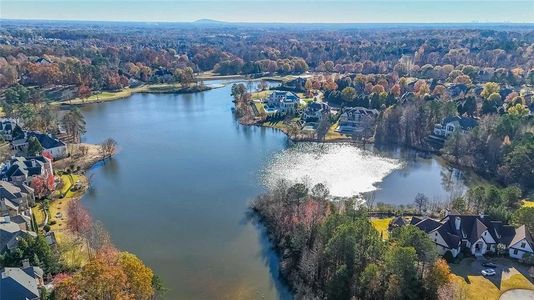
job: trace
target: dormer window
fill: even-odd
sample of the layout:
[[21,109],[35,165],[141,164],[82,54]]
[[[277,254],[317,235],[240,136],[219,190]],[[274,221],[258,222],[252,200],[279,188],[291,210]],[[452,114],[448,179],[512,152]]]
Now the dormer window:
[[523,242],[521,244],[521,248],[525,248],[526,244],[527,243]]

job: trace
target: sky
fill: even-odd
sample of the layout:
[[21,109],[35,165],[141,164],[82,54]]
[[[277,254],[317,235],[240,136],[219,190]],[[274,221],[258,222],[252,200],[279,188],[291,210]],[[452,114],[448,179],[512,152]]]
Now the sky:
[[452,23],[491,22],[534,23],[534,0],[385,0],[229,0],[204,0],[198,1],[168,0],[5,0],[0,0],[0,18],[5,19],[85,20],[110,21],[182,22],[188,22],[200,19],[211,19],[232,22],[303,23]]

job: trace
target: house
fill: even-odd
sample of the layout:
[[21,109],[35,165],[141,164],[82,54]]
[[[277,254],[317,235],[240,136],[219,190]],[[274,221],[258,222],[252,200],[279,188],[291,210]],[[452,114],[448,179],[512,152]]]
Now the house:
[[370,109],[362,107],[352,107],[348,108],[345,108],[339,119],[339,125],[336,131],[343,133],[350,134],[361,133],[368,129],[370,129],[374,124],[378,115],[378,111],[375,109]]
[[399,216],[392,219],[388,226],[388,231],[391,231],[395,229],[406,225],[406,221],[400,216]]
[[265,111],[272,111],[292,114],[296,112],[300,103],[300,98],[296,94],[292,92],[280,91],[273,91],[267,98],[267,103],[268,107]]
[[439,221],[428,218],[421,219],[414,217],[410,223],[425,232],[436,245],[438,252],[443,255],[447,252],[450,252],[454,258],[462,251],[467,251],[473,255],[477,256],[481,256],[487,253],[495,253],[499,249],[508,249],[511,257],[518,258],[522,258],[525,253],[533,253],[534,245],[531,235],[524,225],[516,229],[512,226],[508,225],[504,225],[501,221],[495,221],[483,215],[471,215],[449,214]]
[[24,259],[22,268],[14,267],[9,268],[7,267],[0,270],[1,274],[0,285],[0,299],[21,300],[31,300],[40,299],[39,288],[43,286],[43,276],[44,272],[40,267],[30,266],[28,261]]
[[328,116],[330,109],[328,105],[326,104],[327,103],[314,101],[314,102],[309,103],[304,111],[302,116],[302,120],[307,123],[320,123],[323,119],[323,118]]
[[27,140],[31,137],[35,137],[39,142],[43,148],[43,152],[47,152],[51,155],[53,159],[58,159],[66,157],[68,154],[67,147],[65,143],[50,134],[46,134],[38,132],[32,131],[27,131],[26,134],[26,148],[27,146]]
[[23,187],[23,185],[32,186],[32,181],[37,177],[45,179],[48,190],[54,190],[54,179],[52,163],[51,159],[44,156],[38,156],[33,158],[15,157],[5,163],[4,167],[0,172],[0,179],[6,181],[12,182],[19,187]]
[[34,63],[41,65],[47,65],[53,63],[50,60],[44,57],[38,57],[38,58],[34,60]]
[[22,183],[18,186],[12,183],[4,181],[0,181],[0,216],[15,216],[24,214],[29,208],[29,207],[35,203],[33,189]]
[[470,130],[478,125],[478,121],[476,119],[469,117],[453,116],[455,117],[449,117],[445,118],[441,124],[434,124],[433,135],[438,137],[445,138],[451,135],[457,130],[461,130],[462,133],[466,132]]
[[10,217],[3,217],[0,221],[0,253],[3,253],[4,251],[13,249],[17,247],[19,241],[23,238],[33,237],[33,238],[37,237],[36,233],[32,231],[26,230],[21,229],[17,223],[11,221]]
[[0,119],[0,135],[4,141],[12,141],[13,139],[13,135],[16,130],[15,130],[18,126],[16,120],[12,119],[9,119],[4,118]]
[[515,233],[513,239],[509,242],[509,246],[508,248],[509,252],[509,256],[514,258],[521,259],[527,253],[534,254],[534,240],[532,234],[528,230],[525,225],[523,225],[515,229]]
[[19,214],[21,215],[10,216],[0,217],[0,223],[9,221],[18,225],[21,230],[25,230],[26,231],[31,230],[31,219],[30,214]]

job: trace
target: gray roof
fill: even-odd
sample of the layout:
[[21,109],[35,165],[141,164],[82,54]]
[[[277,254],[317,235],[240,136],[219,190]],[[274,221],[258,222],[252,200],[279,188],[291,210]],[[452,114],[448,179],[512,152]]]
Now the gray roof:
[[465,117],[455,116],[453,117],[448,117],[444,119],[443,124],[444,125],[454,122],[458,122],[462,129],[467,130],[471,129],[477,126],[479,122],[475,119],[470,117]]
[[4,251],[7,248],[8,244],[14,240],[17,240],[21,238],[29,236],[36,237],[36,233],[31,231],[22,230],[17,223],[3,220],[0,224],[0,253]]
[[2,177],[8,179],[14,176],[19,176],[30,177],[34,175],[40,175],[42,172],[43,167],[44,169],[44,164],[48,162],[46,158],[42,156],[30,158],[20,157],[16,157],[9,162],[9,167],[2,172]]
[[55,137],[54,136],[38,132],[27,131],[27,138],[32,137],[32,136],[36,138],[44,149],[49,149],[58,147],[65,146],[65,143]]
[[516,229],[515,230],[515,234],[512,240],[509,244],[509,246],[511,246],[522,240],[526,240],[531,246],[534,246],[534,243],[533,238],[531,234],[528,230],[524,224]]
[[5,268],[1,270],[0,289],[0,298],[3,299],[18,300],[39,299],[39,291],[37,278],[42,278],[43,272],[39,267],[28,267],[26,268]]

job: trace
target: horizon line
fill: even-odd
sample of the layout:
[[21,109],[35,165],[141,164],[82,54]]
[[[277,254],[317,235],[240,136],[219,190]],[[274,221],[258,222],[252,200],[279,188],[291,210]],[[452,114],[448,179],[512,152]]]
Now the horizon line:
[[191,21],[175,21],[163,20],[159,21],[151,20],[108,20],[86,19],[63,19],[29,18],[4,18],[0,17],[0,21],[37,21],[60,22],[92,22],[115,23],[165,23],[170,24],[174,23],[179,24],[217,25],[232,24],[262,24],[267,25],[271,24],[275,25],[279,24],[290,25],[348,25],[371,24],[412,25],[432,25],[430,24],[441,25],[455,24],[462,25],[477,25],[475,24],[489,25],[493,24],[498,25],[534,25],[534,21],[530,22],[498,21],[474,21],[454,22],[455,21],[447,22],[285,22],[281,21],[265,22],[235,21],[228,21],[213,19],[207,19],[203,18]]

